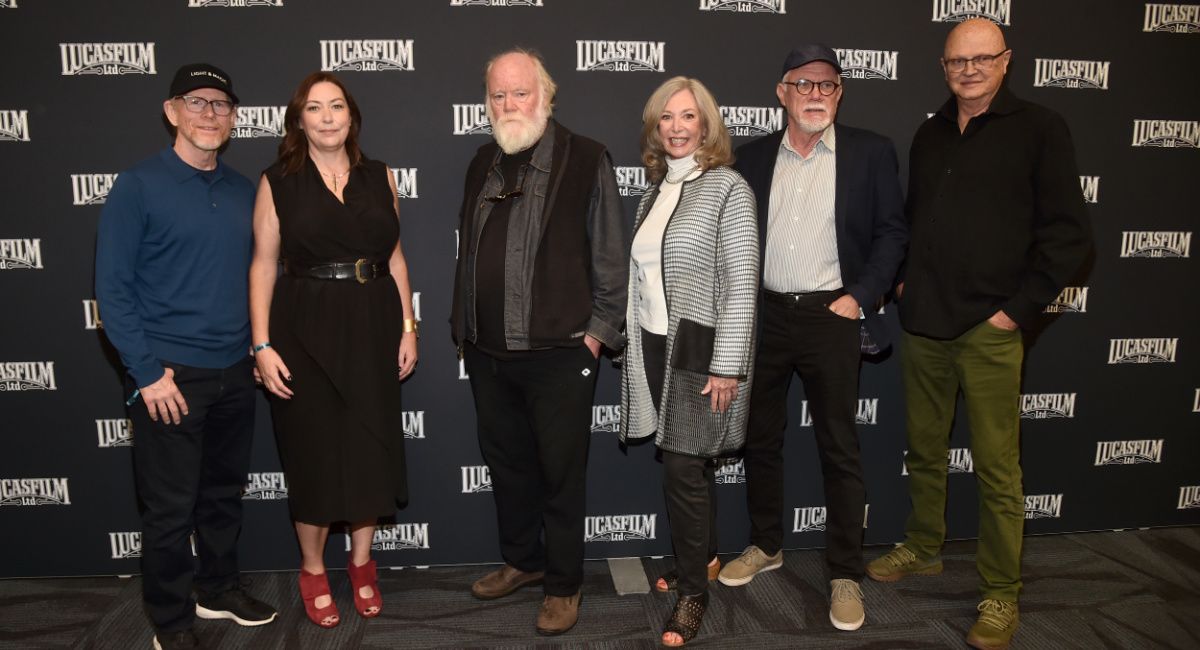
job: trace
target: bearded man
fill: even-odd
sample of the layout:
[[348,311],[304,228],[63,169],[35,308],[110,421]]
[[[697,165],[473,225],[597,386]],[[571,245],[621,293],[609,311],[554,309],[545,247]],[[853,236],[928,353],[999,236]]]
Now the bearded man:
[[626,309],[628,237],[611,159],[603,145],[572,133],[550,117],[556,86],[537,53],[515,48],[491,58],[485,69],[486,107],[495,141],[480,148],[468,168],[460,217],[460,239],[451,317],[452,333],[469,375],[476,408],[480,448],[491,474],[503,566],[473,583],[472,594],[481,599],[500,598],[526,586],[543,582],[545,595],[535,625],[539,634],[565,633],[578,621],[584,545],[585,473],[596,372],[602,347],[618,351],[625,341],[620,331]]

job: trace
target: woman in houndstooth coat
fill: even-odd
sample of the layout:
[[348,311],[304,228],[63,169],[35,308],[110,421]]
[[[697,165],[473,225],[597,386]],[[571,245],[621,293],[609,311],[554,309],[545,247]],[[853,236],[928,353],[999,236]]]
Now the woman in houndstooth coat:
[[637,213],[631,256],[627,329],[628,343],[622,373],[622,442],[654,435],[664,463],[664,488],[677,567],[657,581],[659,591],[678,590],[680,597],[663,631],[664,645],[679,646],[694,638],[707,606],[707,584],[717,573],[713,459],[735,453],[744,442],[752,380],[757,292],[760,278],[760,253],[753,192],[739,174],[727,167],[732,160],[730,139],[713,96],[698,80],[675,76],[654,91],[643,112],[642,155],[650,179],[658,184],[642,198]]

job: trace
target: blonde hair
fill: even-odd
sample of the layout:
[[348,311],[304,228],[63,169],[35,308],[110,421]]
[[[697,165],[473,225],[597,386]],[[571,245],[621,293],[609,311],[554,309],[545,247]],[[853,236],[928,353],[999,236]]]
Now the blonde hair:
[[646,168],[649,179],[656,183],[667,174],[666,153],[658,129],[660,120],[667,103],[676,93],[686,90],[693,94],[702,119],[702,134],[701,143],[694,155],[701,170],[732,164],[733,160],[731,140],[716,101],[711,93],[699,80],[682,76],[676,76],[666,81],[653,92],[643,110],[643,127],[641,137],[642,160]]
[[541,99],[543,105],[547,110],[548,117],[552,112],[557,89],[557,85],[546,70],[542,56],[536,50],[519,47],[514,47],[494,55],[487,62],[484,69],[485,99],[487,94],[487,80],[493,65],[501,58],[510,54],[520,54],[530,58],[534,66],[542,95]]

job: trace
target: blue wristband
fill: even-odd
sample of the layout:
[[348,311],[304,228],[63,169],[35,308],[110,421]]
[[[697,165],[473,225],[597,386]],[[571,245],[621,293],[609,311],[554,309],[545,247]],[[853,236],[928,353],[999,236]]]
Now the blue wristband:
[[266,342],[253,346],[253,351],[256,353],[261,351],[264,349],[272,347],[270,342]]

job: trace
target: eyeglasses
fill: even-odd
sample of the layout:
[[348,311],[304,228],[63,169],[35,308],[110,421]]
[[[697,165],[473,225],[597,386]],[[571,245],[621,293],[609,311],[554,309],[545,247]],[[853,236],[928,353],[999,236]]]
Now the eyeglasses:
[[961,58],[943,59],[942,61],[947,71],[954,73],[964,72],[968,63],[973,64],[975,68],[982,70],[990,69],[998,58],[1011,51],[1010,49],[1006,49],[994,55],[981,55],[970,58]]
[[214,114],[218,116],[229,116],[233,110],[234,103],[227,100],[210,100],[202,97],[189,95],[184,95],[175,97],[182,100],[185,107],[189,112],[196,113],[203,113],[206,107],[211,107]]
[[486,202],[499,203],[509,198],[515,198],[523,195],[523,188],[526,177],[527,165],[522,164],[518,173],[518,180],[516,189],[506,192],[501,192],[494,196],[485,197]]
[[832,95],[841,85],[832,81],[815,82],[805,79],[799,79],[794,81],[786,81],[780,82],[786,85],[793,86],[798,93],[802,95],[809,95],[812,91],[814,87],[819,89],[820,94],[826,96]]

